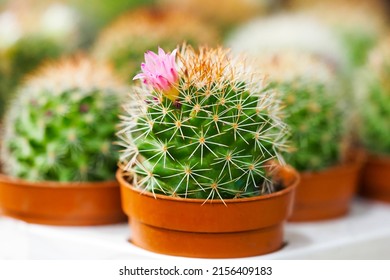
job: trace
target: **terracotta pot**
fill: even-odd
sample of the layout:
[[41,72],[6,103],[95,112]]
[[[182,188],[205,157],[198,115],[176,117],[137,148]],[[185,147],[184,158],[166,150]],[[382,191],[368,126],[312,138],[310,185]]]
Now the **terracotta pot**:
[[390,203],[390,156],[369,155],[367,160],[364,166],[362,171],[361,182],[361,187],[360,191],[361,195],[371,199],[377,200]]
[[225,200],[226,206],[220,200],[204,203],[204,200],[167,197],[162,195],[154,195],[148,192],[143,192],[134,188],[125,180],[121,171],[117,171],[117,178],[121,186],[122,206],[129,218],[131,229],[131,242],[140,247],[154,252],[172,255],[191,257],[214,258],[221,258],[244,257],[265,254],[280,249],[283,244],[283,224],[291,212],[295,188],[299,180],[298,174],[291,168],[282,170],[280,177],[286,188],[272,194],[257,197]]
[[104,182],[67,183],[49,182],[29,182],[22,180],[13,178],[0,174],[0,213],[18,219],[31,223],[54,225],[68,225],[72,226],[91,225],[99,225],[116,223],[126,221],[126,217],[120,207],[120,192],[118,184],[114,181]]
[[361,161],[357,161],[333,167],[317,172],[304,172],[300,173],[301,180],[297,187],[295,200],[292,214],[288,221],[300,222],[324,220],[340,217],[346,215],[349,210],[351,202],[357,191],[360,170],[362,165]]

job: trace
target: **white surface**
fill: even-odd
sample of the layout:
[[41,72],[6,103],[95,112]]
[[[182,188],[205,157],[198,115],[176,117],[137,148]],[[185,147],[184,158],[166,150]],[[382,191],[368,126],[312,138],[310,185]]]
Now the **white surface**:
[[[390,205],[362,200],[356,200],[349,215],[343,218],[337,219],[331,221],[310,223],[287,223],[285,229],[285,238],[287,245],[279,251],[269,254],[251,258],[255,259],[390,259]],[[174,259],[174,257],[152,253],[139,248],[128,242],[131,232],[127,224],[111,226],[87,227],[56,227],[27,224],[10,218],[0,217],[0,259],[137,259]]]

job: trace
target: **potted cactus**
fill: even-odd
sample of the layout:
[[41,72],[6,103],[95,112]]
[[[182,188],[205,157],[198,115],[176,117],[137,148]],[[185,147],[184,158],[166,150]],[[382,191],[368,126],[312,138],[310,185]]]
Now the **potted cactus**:
[[119,104],[124,88],[114,77],[110,68],[99,64],[83,56],[62,59],[58,62],[45,64],[18,89],[17,95],[6,114],[1,140],[2,146],[1,152],[2,174],[0,174],[0,210],[3,214],[29,222],[35,223],[59,225],[94,225],[120,222],[125,217],[120,207],[120,194],[119,187],[114,179],[117,157],[117,150],[112,142],[115,138],[115,124],[119,110]]
[[174,9],[167,10],[152,8],[144,8],[124,13],[106,28],[102,31],[95,44],[92,53],[98,59],[112,63],[120,76],[128,82],[138,71],[139,66],[143,59],[144,51],[158,45],[163,48],[172,49],[184,41],[194,44],[214,44],[218,39],[217,31],[213,27],[209,26],[196,17],[191,13],[183,13]]
[[263,69],[270,75],[271,87],[276,87],[281,94],[286,107],[286,116],[285,121],[291,128],[291,149],[283,155],[285,160],[300,172],[301,180],[297,188],[293,212],[289,221],[306,221],[328,219],[345,215],[349,209],[350,203],[356,192],[359,170],[361,162],[356,154],[347,155],[349,149],[348,145],[349,137],[347,128],[348,118],[345,112],[342,96],[333,69],[317,56],[293,51],[281,53],[264,55],[259,62]]
[[389,81],[390,69],[390,38],[387,38],[373,50],[370,56],[369,63],[362,72],[358,83],[357,90],[363,91],[360,109],[360,132],[362,143],[369,154],[368,158],[363,170],[361,181],[361,192],[364,196],[381,201],[390,202],[390,137],[389,133],[390,103],[390,85]]
[[138,246],[156,252],[181,256],[214,258],[241,257],[268,253],[280,249],[283,243],[283,223],[290,214],[295,186],[298,181],[297,173],[291,168],[275,164],[285,146],[286,130],[275,91],[266,89],[264,77],[244,66],[241,60],[235,60],[227,50],[220,48],[214,49],[203,47],[196,51],[191,46],[186,46],[169,54],[160,49],[158,53],[146,52],[141,74],[134,77],[143,81],[142,86],[133,88],[132,98],[125,107],[127,114],[122,117],[120,136],[123,147],[117,178],[121,184],[122,207],[130,219],[132,231],[131,241]]

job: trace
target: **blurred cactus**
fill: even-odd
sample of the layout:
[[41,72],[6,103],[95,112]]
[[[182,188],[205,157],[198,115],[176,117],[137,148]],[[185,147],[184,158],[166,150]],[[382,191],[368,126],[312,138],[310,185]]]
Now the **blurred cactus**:
[[370,151],[381,154],[390,154],[390,80],[390,39],[389,37],[384,40],[370,53],[370,57],[368,65],[364,68],[356,79],[356,90],[363,93],[359,108],[360,112],[361,122],[360,130],[363,143]]
[[85,47],[90,46],[101,29],[105,27],[108,24],[116,17],[125,11],[137,8],[137,7],[150,5],[156,0],[116,0],[112,1],[92,0],[66,0],[73,6],[79,10],[81,17],[81,31],[83,35],[81,44]]
[[272,87],[276,87],[279,91],[285,104],[286,117],[285,121],[291,128],[291,148],[289,152],[284,154],[285,161],[301,171],[310,171],[319,170],[337,164],[341,159],[347,133],[344,126],[346,121],[342,108],[342,101],[332,68],[317,57],[308,54],[293,52],[285,52],[276,54],[263,55],[259,60],[261,67],[270,77]]
[[34,181],[40,180],[63,181],[94,181],[112,179],[116,168],[117,154],[112,144],[115,136],[115,124],[119,110],[119,99],[123,89],[119,83],[113,78],[111,69],[83,57],[77,57],[42,66],[35,75],[30,77],[22,87],[17,91],[17,95],[7,112],[4,122],[4,132],[1,138],[2,146],[1,156],[3,171],[8,175]]
[[334,0],[332,1],[305,1],[309,4],[295,8],[300,8],[308,15],[314,16],[320,21],[330,27],[344,45],[347,51],[347,57],[352,67],[362,66],[366,61],[370,49],[374,47],[380,38],[387,31],[386,23],[387,17],[386,10],[384,6],[384,1],[378,0],[352,0],[342,1]]
[[57,4],[36,8],[30,3],[16,1],[0,14],[0,56],[1,60],[0,65],[0,119],[3,114],[6,106],[14,91],[24,76],[33,70],[46,59],[51,59],[59,57],[62,54],[72,50],[77,45],[76,18],[71,9],[63,5]]
[[236,25],[246,21],[256,16],[263,15],[277,8],[280,4],[281,0],[225,0],[221,1],[195,0],[157,0],[158,4],[164,7],[171,7],[186,12],[194,13],[210,24],[217,26],[226,32],[227,31]]
[[125,13],[104,30],[98,39],[93,51],[94,56],[99,59],[111,62],[115,67],[123,79],[129,80],[135,75],[142,60],[145,49],[150,49],[156,46],[172,49],[185,41],[196,45],[205,43],[210,44],[215,44],[217,40],[217,32],[211,27],[206,25],[199,19],[194,17],[190,14],[185,14],[175,10],[170,10],[141,9]]
[[347,53],[345,48],[342,43],[330,28],[322,23],[316,18],[300,14],[293,13],[289,14],[281,14],[265,18],[253,20],[243,25],[235,30],[226,41],[226,45],[232,48],[233,52],[245,52],[251,55],[257,56],[263,52],[288,52],[292,50],[299,52],[306,52],[320,57],[325,60],[340,72],[346,71],[348,67]]
[[160,48],[158,55],[151,52],[145,54],[146,61],[141,67],[143,72],[134,78],[143,80],[142,87],[133,89],[133,96],[138,98],[129,101],[126,108],[128,114],[123,116],[119,133],[124,149],[121,155],[122,168],[134,174],[134,182],[136,186],[152,192],[189,198],[214,199],[238,198],[259,195],[275,191],[281,186],[273,185],[267,170],[274,159],[282,160],[280,153],[285,147],[286,127],[281,118],[282,114],[275,91],[266,89],[264,77],[243,64],[242,60],[236,59],[227,51],[221,48],[213,49],[202,47],[197,52],[187,45],[178,52],[178,64],[174,63],[176,51],[166,55]]
[[52,59],[60,56],[62,52],[61,46],[48,38],[37,36],[28,36],[20,39],[2,54],[2,59],[3,58],[1,74],[3,76],[0,80],[0,117],[3,115],[6,105],[11,97],[16,87],[25,75],[35,69],[40,63],[46,59]]

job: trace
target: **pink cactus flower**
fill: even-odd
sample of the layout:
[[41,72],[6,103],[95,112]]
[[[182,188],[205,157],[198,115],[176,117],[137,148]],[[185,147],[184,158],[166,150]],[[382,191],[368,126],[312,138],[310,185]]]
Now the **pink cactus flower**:
[[149,85],[158,90],[162,91],[165,96],[173,101],[177,99],[178,95],[178,91],[174,87],[175,83],[176,85],[179,79],[178,74],[176,67],[175,59],[177,51],[177,48],[169,54],[164,52],[164,50],[159,47],[158,50],[158,54],[151,51],[145,52],[145,62],[141,64],[142,73],[137,74],[132,80],[141,79],[144,83]]

